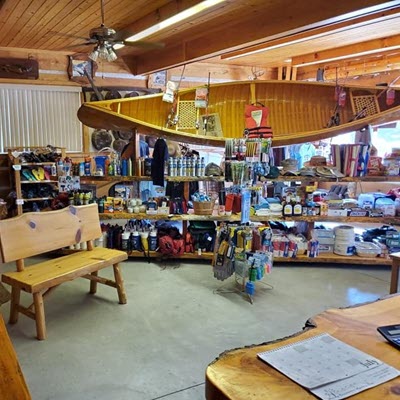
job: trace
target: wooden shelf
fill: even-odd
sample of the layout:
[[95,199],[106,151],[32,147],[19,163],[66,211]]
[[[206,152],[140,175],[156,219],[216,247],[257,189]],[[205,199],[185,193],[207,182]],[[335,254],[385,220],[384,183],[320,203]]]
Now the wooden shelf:
[[[202,252],[201,254],[195,253],[184,253],[183,255],[179,256],[174,256],[170,257],[166,256],[163,256],[162,253],[154,251],[150,251],[149,254],[150,258],[163,258],[167,259],[169,258],[174,260],[185,259],[199,259],[212,260],[213,256],[213,253],[207,252]],[[147,251],[145,256],[144,252],[137,251],[132,251],[127,253],[129,257],[143,258],[147,257]]]
[[240,215],[223,216],[215,215],[197,215],[193,214],[177,215],[159,215],[161,214],[150,215],[142,213],[113,212],[115,213],[100,213],[100,219],[136,219],[141,220],[145,219],[156,220],[184,221],[207,221],[211,220],[216,221],[223,221],[240,222]]
[[327,222],[350,223],[380,223],[392,225],[400,225],[400,217],[354,217],[342,216],[344,217],[336,216],[315,216],[283,217],[273,217],[273,218],[266,216],[251,216],[250,219],[254,222],[265,222],[272,221],[293,222],[297,221],[314,222]]
[[53,197],[41,197],[39,198],[31,198],[27,199],[25,198],[23,199],[25,203],[26,202],[43,201],[48,200],[53,200]]
[[144,181],[151,181],[152,179],[151,177],[147,176],[80,176],[80,180],[81,182],[94,184],[97,182],[123,182]]
[[391,265],[391,258],[376,257],[372,258],[366,257],[361,257],[356,255],[352,256],[343,256],[332,253],[321,253],[316,257],[309,257],[306,255],[299,255],[295,258],[281,257],[274,257],[274,262],[301,263],[327,263],[352,264],[375,265]]
[[400,182],[400,176],[395,176],[381,175],[379,176],[375,176],[353,177],[333,178],[314,176],[280,176],[276,178],[272,179],[265,178],[265,181],[270,182],[278,181],[280,182],[284,181],[297,182]]
[[[297,221],[314,222],[327,222],[350,223],[379,223],[393,225],[400,225],[400,217],[344,217],[312,216],[290,217],[278,217],[256,216],[251,216],[250,219],[253,222],[267,222],[272,221],[293,222]],[[208,215],[197,215],[193,214],[177,215],[158,215],[160,214],[151,215],[141,213],[114,212],[114,213],[100,213],[100,219],[136,219],[141,220],[145,219],[156,220],[187,221],[213,221],[240,222],[241,216],[236,214],[230,216]]]
[[54,180],[42,180],[38,181],[22,181],[19,183],[24,184],[40,184],[47,183],[54,184],[58,184],[58,181]]
[[56,161],[50,161],[48,162],[27,163],[15,163],[15,165],[21,165],[21,167],[28,166],[42,166],[52,165],[56,163]]
[[[142,181],[150,181],[153,179],[149,176],[81,176],[79,180],[86,182],[94,182],[92,183],[101,182],[119,182]],[[224,182],[225,178],[222,176],[215,177],[211,176],[197,177],[170,177],[166,176],[165,179],[166,181],[175,182],[184,182],[205,181],[209,181]]]

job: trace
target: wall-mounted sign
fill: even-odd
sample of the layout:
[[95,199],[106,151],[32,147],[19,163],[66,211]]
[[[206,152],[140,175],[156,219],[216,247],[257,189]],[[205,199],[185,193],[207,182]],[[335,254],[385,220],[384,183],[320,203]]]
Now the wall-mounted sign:
[[0,58],[0,78],[11,79],[39,79],[39,66],[37,60],[31,59],[2,58]]

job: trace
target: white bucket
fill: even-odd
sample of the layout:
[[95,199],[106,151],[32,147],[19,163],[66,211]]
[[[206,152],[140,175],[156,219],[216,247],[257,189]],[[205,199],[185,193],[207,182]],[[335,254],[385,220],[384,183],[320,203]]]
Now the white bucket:
[[354,240],[352,241],[347,241],[335,240],[334,247],[334,253],[339,255],[346,256],[350,256],[354,254],[355,252],[355,244]]
[[341,225],[334,228],[335,238],[335,242],[336,240],[341,241],[349,241],[354,242],[355,235],[354,231],[354,227],[345,225]]

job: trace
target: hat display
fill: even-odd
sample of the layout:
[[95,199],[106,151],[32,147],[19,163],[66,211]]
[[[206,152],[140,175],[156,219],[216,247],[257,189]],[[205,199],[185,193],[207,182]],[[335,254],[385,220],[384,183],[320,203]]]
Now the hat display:
[[312,166],[326,166],[327,164],[327,162],[326,157],[322,156],[313,156],[310,158],[309,165]]
[[222,176],[223,174],[221,167],[214,163],[209,163],[205,168],[205,175],[208,176]]
[[281,175],[290,176],[294,176],[299,174],[298,167],[298,161],[295,159],[294,159],[288,158],[290,159],[286,159],[281,162],[283,168],[281,169],[280,173]]
[[321,177],[332,178],[341,178],[345,176],[345,175],[336,169],[334,168],[328,167],[324,166],[326,167],[316,167],[316,175]]
[[167,143],[168,151],[170,157],[180,157],[181,155],[181,148],[178,142],[170,141],[168,139]]

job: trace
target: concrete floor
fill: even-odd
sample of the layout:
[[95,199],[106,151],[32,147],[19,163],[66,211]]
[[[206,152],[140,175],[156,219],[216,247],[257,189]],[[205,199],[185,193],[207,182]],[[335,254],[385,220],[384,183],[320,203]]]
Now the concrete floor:
[[[216,288],[234,288],[234,278],[221,282],[214,279],[210,265],[206,263],[170,262],[165,270],[158,264],[132,259],[122,265],[128,300],[128,305],[118,305],[115,290],[101,285],[96,296],[87,295],[89,282],[83,279],[62,285],[51,295],[46,304],[48,339],[40,342],[35,339],[35,329],[33,321],[21,315],[19,323],[13,326],[7,326],[18,355],[21,366],[34,400],[197,400],[204,399],[205,369],[212,360],[225,350],[277,339],[301,330],[306,320],[328,308],[346,306],[376,299],[389,293],[390,267],[344,266],[276,265],[271,273],[264,278],[274,289],[258,284],[253,305],[238,293],[214,294]],[[8,303],[0,308],[6,320],[8,316]]]

